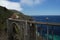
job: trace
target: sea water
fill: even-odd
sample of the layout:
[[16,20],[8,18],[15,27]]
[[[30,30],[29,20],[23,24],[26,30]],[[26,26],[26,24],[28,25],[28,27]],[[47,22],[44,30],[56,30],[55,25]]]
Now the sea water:
[[[60,16],[36,16],[32,16],[35,21],[41,22],[51,22],[60,23]],[[50,29],[49,34],[48,36],[49,40],[52,40],[52,31],[51,33],[52,29],[54,33],[53,38],[55,40],[60,40],[60,26],[54,26],[53,30],[52,27],[49,27],[49,31]],[[42,25],[42,26],[44,30],[42,32],[42,37],[43,35],[46,39],[47,35],[47,29],[46,31],[47,26],[46,25]],[[39,34],[41,32],[40,29],[39,29],[41,25],[40,26],[39,24],[38,29]],[[48,21],[45,19],[48,17]]]

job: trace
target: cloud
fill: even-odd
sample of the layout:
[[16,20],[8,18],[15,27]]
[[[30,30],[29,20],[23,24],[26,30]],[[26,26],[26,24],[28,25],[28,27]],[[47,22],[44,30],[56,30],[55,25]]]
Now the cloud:
[[20,0],[21,4],[25,4],[31,6],[31,5],[35,5],[43,3],[45,0]]
[[40,4],[44,2],[46,0],[35,0],[34,4],[35,3],[36,4]]
[[45,1],[43,0],[20,0],[20,2],[13,2],[6,0],[0,0],[0,6],[3,6],[9,9],[12,9],[20,11],[23,9],[22,7],[23,3],[25,7],[25,5],[32,6],[39,4],[39,5]]
[[20,0],[21,5],[22,4],[33,5],[33,0]]
[[11,2],[7,0],[0,0],[0,6],[3,6],[7,8],[8,9],[12,9],[20,11],[22,10],[21,5],[20,3],[16,2]]

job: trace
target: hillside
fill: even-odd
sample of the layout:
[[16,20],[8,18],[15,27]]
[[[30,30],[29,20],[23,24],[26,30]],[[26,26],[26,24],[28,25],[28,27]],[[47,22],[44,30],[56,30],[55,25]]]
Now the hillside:
[[6,20],[10,17],[11,17],[12,14],[17,13],[15,14],[19,16],[19,19],[25,20],[29,20],[33,19],[29,16],[25,15],[21,12],[14,10],[10,10],[4,7],[0,6],[0,30],[7,28],[5,27],[6,25]]

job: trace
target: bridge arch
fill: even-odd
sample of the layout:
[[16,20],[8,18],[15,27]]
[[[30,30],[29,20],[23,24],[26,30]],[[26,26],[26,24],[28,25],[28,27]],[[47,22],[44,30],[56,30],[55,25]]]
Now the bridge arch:
[[[10,24],[12,29],[11,28],[12,31],[11,36],[12,34],[11,39],[12,40],[20,40],[19,36],[20,36],[21,29],[19,24],[15,22],[13,22]],[[19,28],[20,28],[20,29],[19,30]]]
[[[15,32],[15,33],[19,30],[18,26],[19,27],[18,23],[13,22],[12,24],[11,22],[12,29],[13,27],[13,32]],[[17,29],[18,29],[18,30],[17,31]]]

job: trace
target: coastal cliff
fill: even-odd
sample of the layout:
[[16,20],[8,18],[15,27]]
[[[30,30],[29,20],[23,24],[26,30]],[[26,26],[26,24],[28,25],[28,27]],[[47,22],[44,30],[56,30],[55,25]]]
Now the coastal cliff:
[[0,40],[8,40],[7,31],[7,27],[6,20],[9,18],[17,19],[22,20],[28,20],[32,21],[32,17],[25,15],[21,12],[15,10],[11,10],[4,7],[0,6]]
[[16,18],[17,16],[18,19],[25,20],[32,20],[32,17],[25,15],[21,12],[15,10],[11,10],[4,7],[0,6],[0,30],[5,28],[6,22],[7,19],[10,18]]

